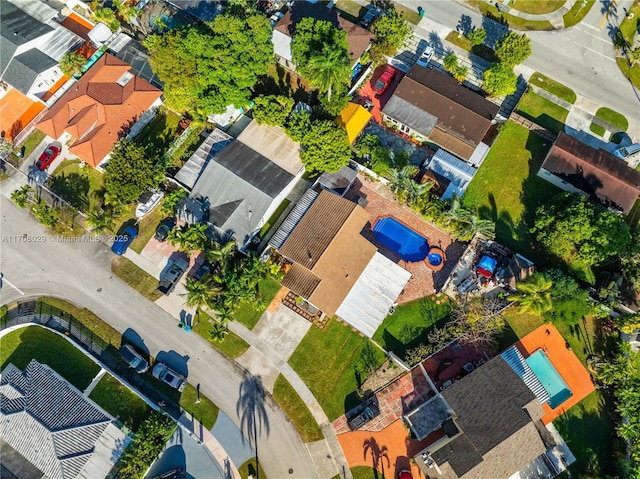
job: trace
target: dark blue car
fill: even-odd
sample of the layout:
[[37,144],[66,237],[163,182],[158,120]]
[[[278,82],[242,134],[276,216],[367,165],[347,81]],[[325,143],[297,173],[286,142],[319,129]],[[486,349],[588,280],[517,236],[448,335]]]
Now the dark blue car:
[[116,235],[114,243],[111,248],[112,252],[118,255],[124,254],[131,243],[139,233],[133,226],[126,226],[123,232]]

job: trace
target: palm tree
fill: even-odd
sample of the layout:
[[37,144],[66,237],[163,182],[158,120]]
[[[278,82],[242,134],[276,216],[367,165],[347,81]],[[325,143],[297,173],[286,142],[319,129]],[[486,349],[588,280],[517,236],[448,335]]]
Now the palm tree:
[[141,11],[129,4],[127,0],[113,0],[113,5],[116,10],[116,16],[121,20],[127,23],[130,23],[130,21],[138,16]]
[[390,182],[389,187],[396,195],[400,201],[406,201],[409,194],[409,191],[413,189],[414,178],[417,172],[417,168],[412,165],[407,165],[400,169],[388,169],[387,176]]
[[214,283],[208,275],[202,281],[192,277],[187,277],[185,285],[186,293],[182,294],[186,299],[186,305],[190,307],[195,307],[199,308],[203,306],[212,307],[221,291],[221,288]]
[[97,234],[101,234],[106,231],[112,231],[115,226],[115,221],[114,216],[106,211],[102,212],[98,210],[94,210],[89,213],[87,218],[85,224],[92,228]]
[[637,47],[637,48],[629,50],[628,53],[628,59],[632,68],[636,63],[640,62],[640,47]]
[[236,244],[235,240],[230,240],[223,244],[216,241],[213,241],[211,249],[206,251],[207,259],[213,264],[219,264],[222,276],[225,274],[235,255],[236,251]]
[[222,342],[225,338],[229,331],[224,325],[219,322],[214,322],[212,325],[212,329],[209,331],[211,339],[216,342]]
[[530,277],[517,285],[517,293],[509,297],[508,300],[515,303],[519,308],[520,313],[531,313],[540,316],[547,312],[552,310],[553,306],[550,291],[553,285],[553,281],[542,273],[536,273]]
[[228,329],[228,325],[229,321],[233,320],[233,310],[229,308],[223,306],[216,310],[216,318],[224,327]]
[[461,240],[469,241],[475,234],[479,233],[490,238],[495,238],[495,224],[493,221],[481,219],[475,213],[463,208],[458,208],[453,216],[454,221],[456,221],[456,229]]
[[345,55],[343,50],[335,48],[325,44],[320,54],[314,55],[310,58],[306,68],[306,72],[310,83],[319,88],[322,93],[327,92],[327,98],[330,103],[331,95],[333,84],[347,83],[350,75],[349,58]]
[[174,246],[177,244],[180,251],[190,253],[196,251],[205,249],[209,240],[207,234],[208,225],[204,223],[199,223],[193,225],[185,224],[178,228],[174,228],[170,230],[167,236],[167,241]]

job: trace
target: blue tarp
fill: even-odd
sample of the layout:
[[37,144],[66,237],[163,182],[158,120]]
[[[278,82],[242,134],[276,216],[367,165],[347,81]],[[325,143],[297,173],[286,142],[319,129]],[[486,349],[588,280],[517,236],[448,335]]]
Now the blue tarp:
[[493,273],[495,269],[497,262],[496,260],[486,255],[481,258],[479,264],[478,262],[478,267],[483,269],[491,273]]

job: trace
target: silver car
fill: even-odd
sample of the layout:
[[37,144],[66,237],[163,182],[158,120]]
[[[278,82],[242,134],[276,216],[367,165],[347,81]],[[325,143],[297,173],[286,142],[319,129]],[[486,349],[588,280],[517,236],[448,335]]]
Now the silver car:
[[138,373],[143,373],[147,371],[149,367],[148,362],[136,351],[134,347],[129,344],[126,344],[121,347],[120,352],[121,356],[129,366],[134,369]]
[[169,367],[162,363],[157,363],[154,367],[152,371],[152,376],[162,381],[181,392],[183,391],[186,386],[186,382],[180,375],[169,368]]

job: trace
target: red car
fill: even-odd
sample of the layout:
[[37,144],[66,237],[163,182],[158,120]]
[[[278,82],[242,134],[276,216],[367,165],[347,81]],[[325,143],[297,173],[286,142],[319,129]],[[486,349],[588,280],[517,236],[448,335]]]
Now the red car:
[[382,94],[389,86],[395,77],[397,73],[395,69],[388,65],[387,65],[384,71],[377,81],[376,81],[372,87],[373,91],[378,94]]
[[401,470],[399,474],[398,479],[413,479],[413,477],[412,473],[408,470]]
[[36,162],[35,164],[38,169],[43,171],[48,168],[58,155],[61,150],[58,146],[52,144],[47,147]]

